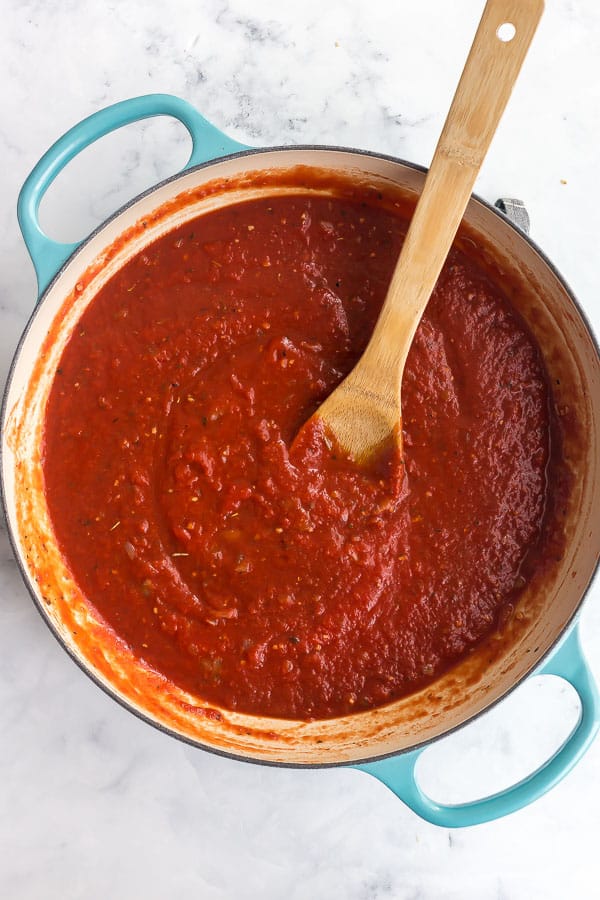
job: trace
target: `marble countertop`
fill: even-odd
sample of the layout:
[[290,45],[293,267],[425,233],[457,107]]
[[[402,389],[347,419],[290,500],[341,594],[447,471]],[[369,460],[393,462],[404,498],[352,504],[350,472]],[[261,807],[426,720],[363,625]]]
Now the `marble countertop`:
[[[598,896],[600,813],[600,740],[559,787],[529,808],[496,823],[450,832],[422,822],[380,784],[356,770],[291,771],[232,762],[185,746],[138,721],[103,694],[69,660],[42,623],[17,572],[4,531],[0,543],[0,895],[7,900],[201,898],[205,900],[434,900],[589,900]],[[389,0],[306,0],[296,4],[261,0],[108,0],[104,4],[70,0],[4,0],[0,49],[3,91],[0,97],[0,370],[4,380],[16,343],[35,302],[35,278],[16,225],[17,190],[40,155],[67,128],[105,104],[159,90],[185,97],[232,137],[249,144],[328,143],[378,150],[427,165],[483,4],[482,0],[400,2]],[[600,230],[600,183],[596,175],[600,134],[600,8],[594,0],[548,0],[545,17],[476,188],[483,197],[518,196],[528,204],[534,236],[570,282],[595,327],[600,332],[598,241]],[[440,799],[459,800],[493,790],[527,773],[553,751],[578,715],[573,692],[557,679],[533,679],[482,720],[429,750],[423,762],[423,779]],[[86,152],[59,177],[42,206],[42,222],[53,236],[75,239],[140,190],[182,167],[190,147],[181,126],[161,120],[122,130]],[[600,680],[600,584],[595,584],[581,618],[582,638],[593,669]]]

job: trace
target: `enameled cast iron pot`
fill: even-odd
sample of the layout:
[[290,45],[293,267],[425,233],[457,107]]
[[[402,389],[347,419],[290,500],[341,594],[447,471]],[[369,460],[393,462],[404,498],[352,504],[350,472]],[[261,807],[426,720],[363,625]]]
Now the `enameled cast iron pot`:
[[[45,402],[64,346],[85,307],[110,276],[146,244],[186,220],[214,208],[275,189],[253,187],[252,171],[284,171],[301,164],[349,174],[352,178],[375,185],[393,182],[414,198],[424,182],[424,169],[383,155],[329,147],[287,147],[256,151],[240,145],[218,131],[187,103],[163,94],[129,100],[98,112],[70,130],[42,158],[25,183],[19,199],[19,222],[38,276],[40,299],[19,345],[8,380],[2,416],[2,485],[8,526],[17,562],[39,611],[65,649],[91,678],[124,706],[152,724],[196,746],[244,760],[301,767],[351,764],[381,779],[421,817],[443,826],[461,826],[490,820],[526,805],[558,782],[578,760],[592,741],[600,720],[600,699],[580,648],[576,620],[584,594],[593,575],[600,545],[600,364],[597,345],[567,285],[538,248],[502,214],[474,196],[464,217],[470,233],[497,268],[522,286],[515,300],[543,350],[559,411],[570,423],[564,442],[574,485],[567,512],[567,548],[561,561],[529,585],[502,637],[489,639],[473,655],[423,691],[382,708],[339,719],[307,723],[263,718],[216,709],[170,684],[135,659],[89,607],[73,581],[57,549],[44,496],[40,451]],[[575,687],[582,703],[578,725],[555,755],[527,779],[492,797],[457,806],[436,804],[421,791],[415,779],[415,764],[425,745],[459,727],[495,703],[533,672],[559,675]],[[187,127],[194,143],[191,157],[183,172],[149,190],[115,214],[81,244],[60,244],[49,239],[40,229],[37,214],[42,195],[69,160],[96,139],[123,125],[155,115],[173,115]],[[220,180],[221,188],[202,197],[198,187]]]

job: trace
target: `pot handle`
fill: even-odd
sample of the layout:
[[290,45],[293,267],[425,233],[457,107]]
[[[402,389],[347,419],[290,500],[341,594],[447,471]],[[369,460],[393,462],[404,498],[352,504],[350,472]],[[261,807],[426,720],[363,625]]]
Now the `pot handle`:
[[433,824],[448,828],[476,825],[502,817],[528,805],[554,787],[576,764],[591,744],[600,724],[600,695],[582,651],[578,631],[575,626],[560,647],[536,673],[556,675],[571,683],[578,693],[581,703],[581,714],[577,725],[559,749],[537,770],[513,786],[488,797],[462,804],[450,805],[435,802],[421,791],[415,776],[415,766],[423,748],[399,756],[355,766],[361,770],[367,772],[386,784],[400,799],[422,818]]
[[101,137],[121,127],[149,117],[165,115],[178,119],[187,129],[192,139],[192,153],[183,171],[193,166],[249,148],[228,137],[211,124],[189,103],[174,96],[163,94],[152,94],[122,101],[98,111],[77,124],[56,141],[38,162],[24,183],[18,199],[18,219],[22,234],[36,272],[40,297],[63,264],[82,242],[66,243],[52,240],[41,229],[38,218],[39,205],[49,186],[71,159]]

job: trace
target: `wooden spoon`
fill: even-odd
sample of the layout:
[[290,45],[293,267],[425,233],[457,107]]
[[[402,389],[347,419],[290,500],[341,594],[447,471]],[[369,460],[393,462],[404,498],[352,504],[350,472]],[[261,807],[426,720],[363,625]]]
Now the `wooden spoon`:
[[358,462],[366,461],[383,446],[394,440],[401,446],[401,384],[406,359],[416,330],[452,244],[484,158],[504,110],[544,8],[543,0],[488,0],[445,123],[417,206],[392,277],[386,298],[368,346],[355,367],[318,409],[315,414],[347,453]]

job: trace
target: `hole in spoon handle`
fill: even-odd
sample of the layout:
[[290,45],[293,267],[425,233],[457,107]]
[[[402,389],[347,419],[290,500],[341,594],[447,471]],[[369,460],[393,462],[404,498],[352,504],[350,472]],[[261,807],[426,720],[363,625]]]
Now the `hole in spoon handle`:
[[515,25],[511,22],[505,22],[498,27],[496,31],[496,35],[501,42],[507,43],[511,41],[515,37],[516,33],[516,29]]

